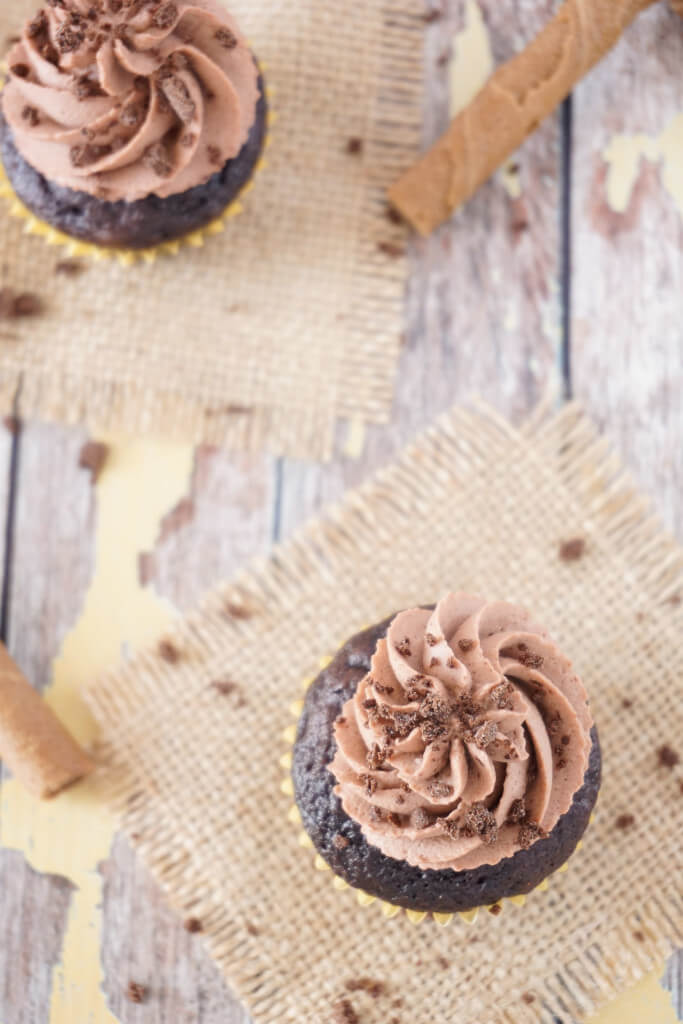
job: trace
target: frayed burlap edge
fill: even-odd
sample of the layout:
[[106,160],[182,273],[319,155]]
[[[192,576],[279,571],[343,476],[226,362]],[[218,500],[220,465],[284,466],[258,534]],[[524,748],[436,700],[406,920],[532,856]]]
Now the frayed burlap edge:
[[[553,415],[541,410],[518,433],[489,409],[473,413],[457,408],[405,452],[399,460],[274,552],[271,558],[210,595],[199,610],[177,626],[170,638],[183,656],[172,670],[152,649],[90,688],[87,698],[102,727],[103,791],[173,905],[183,914],[201,917],[209,950],[258,1021],[321,1020],[299,1010],[296,991],[287,990],[283,978],[271,981],[271,967],[256,937],[246,930],[238,908],[215,894],[191,839],[150,786],[142,790],[133,752],[146,735],[150,743],[156,730],[145,719],[145,710],[181,691],[186,697],[201,690],[198,659],[209,660],[227,651],[257,644],[266,620],[272,629],[284,609],[315,599],[315,579],[350,563],[363,566],[363,553],[379,542],[390,545],[407,527],[405,506],[395,495],[427,488],[434,475],[469,472],[479,474],[515,454],[547,484],[561,487],[568,520],[581,521],[589,544],[606,544],[620,552],[644,608],[656,615],[658,643],[675,650],[683,631],[683,552],[661,528],[607,444],[574,404]],[[651,892],[646,902],[631,907],[617,927],[598,934],[587,930],[585,942],[574,945],[558,969],[533,980],[532,1001],[488,1004],[477,1010],[476,1024],[532,1024],[554,1018],[584,1020],[629,985],[638,981],[683,942],[683,895],[674,888]],[[348,621],[339,642],[361,625]],[[431,1019],[432,1008],[425,1006],[419,1021]],[[591,859],[590,840],[581,858]],[[282,748],[272,751],[275,766]],[[291,686],[296,697],[298,670]],[[671,828],[678,808],[672,805]]]

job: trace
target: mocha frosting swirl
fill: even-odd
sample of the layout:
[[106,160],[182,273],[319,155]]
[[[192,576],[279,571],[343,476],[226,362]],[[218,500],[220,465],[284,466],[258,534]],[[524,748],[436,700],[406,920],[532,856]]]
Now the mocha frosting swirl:
[[335,724],[337,751],[330,767],[338,782],[335,789],[346,813],[360,825],[366,840],[387,855],[421,868],[464,870],[494,864],[535,842],[552,830],[582,785],[590,754],[592,721],[584,688],[569,662],[543,629],[533,624],[527,612],[508,603],[491,603],[461,592],[445,596],[433,611],[417,608],[397,614],[373,656],[370,672],[363,678]]
[[10,77],[2,97],[2,110],[21,156],[50,181],[110,201],[134,201],[151,194],[166,197],[203,184],[244,146],[254,119],[259,93],[257,67],[236,26],[218,0],[98,0],[52,0],[26,26],[8,57]]

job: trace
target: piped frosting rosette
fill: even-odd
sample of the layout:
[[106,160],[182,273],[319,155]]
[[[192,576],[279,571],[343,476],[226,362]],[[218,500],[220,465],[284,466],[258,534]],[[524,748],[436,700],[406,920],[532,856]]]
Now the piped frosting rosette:
[[237,28],[218,0],[175,1],[142,0],[53,0],[26,25],[7,60],[11,76],[2,96],[3,111],[21,155],[52,182],[111,201],[134,201],[151,194],[164,198],[204,183],[243,147],[253,123],[259,94],[257,66]]
[[353,698],[346,703],[335,725],[337,751],[330,768],[339,783],[335,790],[347,814],[359,824],[367,840],[386,855],[424,869],[466,869],[492,865],[543,838],[571,806],[574,795],[582,785],[590,753],[592,720],[584,687],[555,642],[519,607],[459,593],[446,595],[433,611],[417,608],[399,613],[391,624]]

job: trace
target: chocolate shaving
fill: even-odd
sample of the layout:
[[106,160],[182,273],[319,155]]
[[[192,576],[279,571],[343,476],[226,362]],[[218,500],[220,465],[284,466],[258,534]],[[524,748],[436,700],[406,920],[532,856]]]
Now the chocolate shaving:
[[489,721],[479,726],[474,733],[474,743],[481,749],[486,749],[496,738],[498,730],[495,722]]
[[377,779],[368,774],[361,774],[358,779],[364,784],[366,795],[369,797],[375,793],[378,787]]
[[160,80],[159,88],[178,117],[184,123],[190,122],[194,117],[196,110],[196,106],[184,82],[177,75],[172,74]]
[[513,705],[511,697],[514,692],[514,685],[508,681],[504,681],[499,684],[492,690],[490,695],[495,707],[499,709],[512,709]]
[[142,156],[142,160],[143,164],[151,169],[158,177],[166,177],[170,175],[172,171],[172,167],[167,150],[162,143],[158,142],[149,146],[144,152]]

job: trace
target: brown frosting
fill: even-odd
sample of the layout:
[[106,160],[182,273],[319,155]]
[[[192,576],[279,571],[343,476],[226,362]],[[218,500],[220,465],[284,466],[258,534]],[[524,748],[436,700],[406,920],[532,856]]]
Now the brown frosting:
[[164,198],[204,183],[243,147],[253,123],[259,94],[257,67],[235,24],[218,0],[177,0],[52,0],[26,26],[8,57],[10,77],[2,97],[2,109],[21,155],[50,181],[112,201],[134,201],[152,193]]
[[592,720],[584,687],[569,662],[543,629],[532,623],[527,612],[513,605],[460,593],[446,595],[433,611],[417,608],[399,613],[376,648],[370,668],[335,724],[336,753],[330,767],[338,782],[335,790],[347,814],[359,824],[367,841],[387,855],[423,869],[469,869],[496,863],[546,836],[569,807],[584,778],[590,752]]

